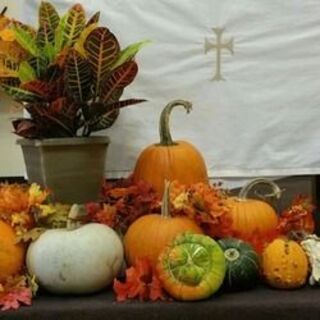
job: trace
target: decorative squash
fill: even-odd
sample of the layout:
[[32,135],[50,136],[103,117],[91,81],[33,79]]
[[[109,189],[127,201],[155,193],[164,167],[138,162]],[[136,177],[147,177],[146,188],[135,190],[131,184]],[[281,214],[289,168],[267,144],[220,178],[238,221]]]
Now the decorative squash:
[[155,267],[159,255],[163,248],[179,234],[188,231],[199,234],[203,233],[199,226],[192,220],[186,217],[171,217],[169,210],[169,202],[170,182],[166,182],[162,203],[161,215],[157,214],[150,214],[141,217],[131,224],[124,237],[125,256],[129,265],[134,265],[136,258],[148,258]]
[[269,244],[264,250],[262,258],[262,268],[265,279],[268,284],[273,287],[283,289],[289,289],[301,287],[306,281],[308,273],[308,260],[306,255],[301,246],[295,241],[284,238],[278,238]]
[[311,285],[320,284],[320,239],[317,235],[313,234],[309,235],[306,235],[300,243],[302,247],[306,253],[311,267],[311,273],[309,279],[309,284]]
[[169,103],[163,110],[160,117],[160,123],[159,127],[160,135],[160,143],[153,144],[142,151],[137,160],[133,175],[134,182],[142,180],[150,183],[161,196],[163,193],[165,179],[172,181],[177,180],[182,184],[188,185],[200,182],[208,183],[207,169],[203,158],[199,151],[191,144],[186,141],[173,141],[169,129],[169,119],[172,109],[181,104],[186,110],[188,114],[192,107],[191,103],[183,100],[177,100]]
[[23,245],[16,244],[16,235],[14,231],[11,226],[0,220],[0,283],[8,277],[14,275],[18,273],[22,267],[24,262],[24,255],[25,251]]
[[[35,275],[40,285],[49,291],[54,293],[67,294],[85,294],[95,292],[109,285],[118,274],[123,264],[123,248],[122,243],[115,231],[106,225],[95,223],[86,224],[75,229],[71,222],[67,229],[53,229],[45,231],[38,239],[29,246],[26,260],[29,273]],[[74,209],[74,205],[71,209],[70,214]]]
[[259,184],[268,184],[273,190],[273,195],[280,198],[281,192],[279,187],[272,181],[264,179],[255,179],[247,185],[242,188],[238,197],[232,197],[227,200],[227,203],[230,207],[230,211],[233,223],[232,224],[232,228],[235,234],[236,238],[247,240],[251,238],[255,232],[262,236],[275,230],[278,222],[278,218],[274,209],[266,202],[254,199],[248,199],[248,194],[252,189],[255,186]]
[[197,300],[204,299],[210,296],[220,288],[224,278],[226,270],[226,263],[223,252],[219,245],[210,237],[203,235],[185,233],[177,236],[161,253],[157,264],[157,272],[162,285],[169,294],[176,299],[181,300]]
[[224,251],[224,255],[226,259],[226,265],[227,267],[225,281],[226,288],[231,289],[247,289],[253,287],[257,282],[259,278],[259,270],[260,266],[259,259],[258,255],[251,245],[243,241],[238,239],[229,238],[219,240],[218,243]]

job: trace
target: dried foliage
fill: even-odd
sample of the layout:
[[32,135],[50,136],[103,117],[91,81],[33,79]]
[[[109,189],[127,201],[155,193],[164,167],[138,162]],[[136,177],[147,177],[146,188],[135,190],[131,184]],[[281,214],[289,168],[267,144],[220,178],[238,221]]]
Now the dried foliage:
[[149,214],[153,212],[160,212],[160,201],[154,189],[148,184],[142,181],[136,184],[133,183],[131,178],[111,183],[105,183],[102,192],[102,201],[97,203],[88,203],[86,206],[88,214],[85,221],[97,222],[105,224],[117,230],[122,233],[125,233],[130,224],[134,222],[138,218],[143,215]]
[[175,181],[172,183],[170,196],[172,205],[172,209],[171,214],[176,215],[185,215],[196,221],[199,226],[210,236],[220,238],[232,235],[232,219],[230,213],[230,209],[226,203],[227,195],[220,185],[214,185],[210,186],[206,184],[199,183],[188,186],[182,185]]
[[137,259],[135,266],[130,267],[126,271],[126,278],[124,282],[120,282],[119,280],[115,279],[113,284],[113,288],[116,295],[116,301],[121,302],[131,299],[138,299],[141,301],[147,301],[166,300],[168,299],[164,292],[160,281],[156,274],[156,273],[151,264],[147,259]]

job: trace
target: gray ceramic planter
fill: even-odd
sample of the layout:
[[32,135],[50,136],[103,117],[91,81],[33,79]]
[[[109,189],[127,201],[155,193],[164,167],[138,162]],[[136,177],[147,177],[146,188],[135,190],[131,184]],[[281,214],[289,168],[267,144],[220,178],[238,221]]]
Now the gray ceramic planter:
[[95,137],[57,138],[40,140],[22,139],[16,141],[22,148],[24,158],[29,182],[35,182],[53,191],[55,200],[64,203],[82,203],[97,200],[104,176],[106,153],[110,138],[101,136]]

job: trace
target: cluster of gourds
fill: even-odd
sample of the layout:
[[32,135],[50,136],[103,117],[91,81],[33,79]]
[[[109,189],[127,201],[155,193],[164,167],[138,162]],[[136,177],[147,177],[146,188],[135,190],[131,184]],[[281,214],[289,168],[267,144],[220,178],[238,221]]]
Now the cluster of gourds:
[[[156,270],[163,286],[174,298],[184,300],[195,300],[207,298],[219,289],[223,283],[229,289],[245,289],[255,284],[262,274],[268,284],[277,288],[295,288],[303,285],[306,281],[308,273],[308,258],[304,250],[297,242],[284,238],[278,238],[267,246],[260,257],[249,243],[233,238],[216,241],[203,233],[199,226],[188,217],[171,217],[169,203],[170,181],[177,180],[183,184],[208,183],[207,170],[202,156],[196,148],[187,142],[172,140],[169,128],[169,114],[175,106],[181,105],[189,112],[192,104],[179,100],[170,103],[164,109],[160,118],[160,143],[152,145],[143,151],[137,161],[133,176],[135,181],[144,180],[152,184],[162,197],[162,214],[151,214],[140,217],[129,228],[122,241],[115,231],[104,225],[94,223],[80,226],[73,222],[82,211],[82,206],[74,205],[70,211],[68,229],[48,230],[29,246],[26,256],[26,262],[29,272],[35,275],[41,286],[55,293],[91,293],[106,287],[119,273],[124,266],[124,256],[128,265],[133,265],[138,258],[148,258]],[[273,208],[264,201],[248,199],[248,193],[253,185],[266,180],[251,183],[241,191],[239,197],[228,198],[234,230],[239,238],[245,239],[256,230],[262,235],[271,231],[277,226],[278,218]],[[24,264],[25,247],[15,244],[15,234],[10,226],[0,220],[0,281],[18,272]],[[280,189],[274,184],[270,183],[275,195],[280,195]],[[320,276],[313,271],[314,278],[318,281]],[[313,256],[309,247],[308,254],[311,260]]]

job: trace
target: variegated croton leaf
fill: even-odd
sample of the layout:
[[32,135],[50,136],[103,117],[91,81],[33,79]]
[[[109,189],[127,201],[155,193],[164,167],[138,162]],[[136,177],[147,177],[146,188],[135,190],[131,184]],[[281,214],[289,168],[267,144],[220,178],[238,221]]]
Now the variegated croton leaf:
[[99,22],[100,16],[100,11],[99,11],[97,12],[93,15],[93,16],[89,18],[88,22],[86,23],[86,27],[88,27],[93,24],[97,24]]
[[107,78],[101,89],[100,101],[106,103],[113,97],[114,93],[120,90],[125,88],[127,86],[134,80],[136,76],[138,71],[138,67],[135,61],[128,61],[117,68],[111,72],[111,73]]
[[86,24],[86,19],[85,12],[83,8],[79,3],[70,8],[68,12],[61,18],[55,33],[55,46],[56,52],[59,52],[66,46],[70,47],[76,42],[84,28]]
[[55,99],[57,95],[55,83],[51,83],[36,79],[33,80],[22,84],[21,83],[21,88],[37,95],[42,98],[43,101],[51,101]]
[[92,109],[91,111],[94,115],[89,122],[89,131],[92,132],[103,130],[109,128],[114,122],[118,116],[120,109],[129,106],[141,103],[147,101],[144,99],[126,99],[128,100],[117,101],[109,104],[105,103],[101,103],[96,106],[94,112]]
[[67,60],[66,65],[66,83],[68,92],[73,99],[79,102],[83,102],[87,100],[91,93],[90,88],[92,79],[91,74],[90,67],[86,59],[79,54],[76,50],[70,50]]
[[55,8],[50,2],[42,1],[40,5],[39,12],[39,24],[40,28],[46,26],[47,30],[50,30],[50,33],[54,33],[59,24],[60,18]]
[[16,87],[11,86],[6,84],[1,84],[1,86],[5,92],[15,100],[19,102],[24,102],[31,103],[38,102],[42,100],[42,97],[35,93]]
[[37,57],[40,55],[40,51],[37,45],[35,35],[30,32],[19,25],[15,25],[13,28],[16,40],[22,48],[28,52],[30,54],[35,57]]
[[93,30],[88,36],[84,44],[84,48],[90,65],[94,80],[94,88],[95,96],[98,96],[103,80],[105,80],[114,62],[115,62],[120,51],[120,47],[118,41],[114,35],[107,28],[103,27],[98,27]]

